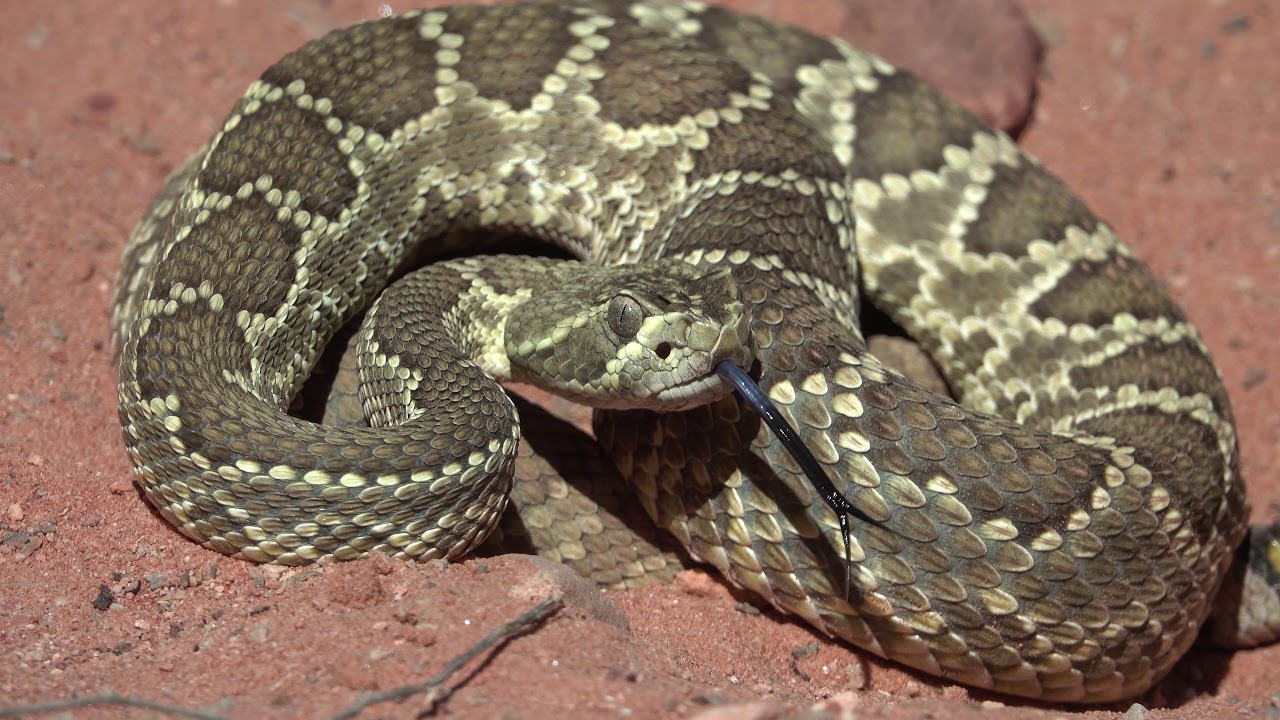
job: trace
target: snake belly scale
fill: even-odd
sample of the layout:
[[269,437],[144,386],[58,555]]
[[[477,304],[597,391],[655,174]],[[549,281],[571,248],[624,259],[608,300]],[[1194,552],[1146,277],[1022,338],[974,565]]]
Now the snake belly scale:
[[[653,520],[728,578],[825,632],[924,671],[974,686],[1049,700],[1101,703],[1148,689],[1191,645],[1247,529],[1229,401],[1195,328],[1112,230],[1024,153],[918,80],[842,43],[699,3],[593,1],[445,8],[389,17],[334,32],[287,56],[252,84],[210,143],[172,176],[127,244],[113,323],[120,344],[120,413],[126,444],[146,497],[172,525],[209,548],[258,562],[300,563],[358,558],[374,550],[410,558],[457,557],[476,545],[504,508],[519,424],[492,390],[472,390],[475,373],[456,362],[423,371],[455,389],[452,402],[399,426],[354,429],[313,425],[285,413],[333,333],[362,312],[410,260],[467,253],[456,231],[487,230],[542,239],[595,266],[681,260],[707,276],[732,277],[748,310],[759,381],[858,512],[876,522],[853,524],[849,594],[838,521],[756,417],[731,395],[678,413],[632,408],[597,413],[597,435]],[[863,297],[885,310],[925,346],[961,402],[926,393],[868,354],[857,321]],[[463,292],[439,314],[486,313],[522,294],[519,289],[481,302]]]

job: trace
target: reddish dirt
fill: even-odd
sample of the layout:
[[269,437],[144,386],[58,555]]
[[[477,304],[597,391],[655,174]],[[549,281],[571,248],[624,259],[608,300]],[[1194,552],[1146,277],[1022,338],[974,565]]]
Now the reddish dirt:
[[[425,680],[489,631],[567,585],[528,559],[510,556],[451,565],[414,565],[377,559],[317,570],[279,572],[218,556],[187,542],[140,500],[119,436],[106,309],[123,240],[168,171],[211,134],[236,96],[272,60],[322,31],[378,13],[374,2],[187,3],[66,1],[6,5],[0,44],[0,367],[0,707],[114,692],[231,717],[323,717],[369,693]],[[1049,45],[1024,143],[1116,226],[1185,304],[1223,370],[1235,407],[1256,522],[1273,519],[1280,504],[1280,316],[1280,171],[1280,62],[1274,48],[1280,9],[1263,0],[1168,0],[1162,3],[1026,0],[1020,4]],[[501,717],[632,716],[775,717],[835,695],[824,716],[892,717],[1063,716],[1069,709],[1040,708],[940,684],[827,640],[772,612],[759,613],[702,572],[689,571],[674,586],[604,594],[604,603],[575,600],[539,628],[466,666],[437,712]],[[936,80],[995,118],[1016,118],[1028,78],[1027,36],[998,2],[964,6],[979,22],[966,25],[946,3],[919,1],[897,23],[835,2],[736,2],[829,33],[871,33],[889,59],[923,62]],[[1150,718],[1280,716],[1280,647],[1232,654],[1195,649],[1164,684],[1142,699]],[[421,696],[368,709],[362,717],[405,717],[427,706]],[[119,708],[90,711],[82,716],[137,716]],[[1117,717],[1124,704],[1089,713]]]

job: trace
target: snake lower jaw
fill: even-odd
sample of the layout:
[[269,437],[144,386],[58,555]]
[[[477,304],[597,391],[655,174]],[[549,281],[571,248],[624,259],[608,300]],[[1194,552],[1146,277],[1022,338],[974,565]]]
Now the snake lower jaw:
[[713,372],[716,364],[711,364],[711,374],[701,375],[688,382],[666,388],[654,395],[655,405],[665,411],[680,411],[714,402],[732,393],[734,388]]

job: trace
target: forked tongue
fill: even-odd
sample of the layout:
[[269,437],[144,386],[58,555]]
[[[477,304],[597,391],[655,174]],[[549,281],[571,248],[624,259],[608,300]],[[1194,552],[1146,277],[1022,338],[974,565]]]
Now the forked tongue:
[[845,598],[849,597],[851,578],[851,570],[849,516],[872,524],[881,525],[855,507],[840,493],[823,468],[774,404],[742,368],[732,361],[725,360],[718,363],[716,367],[717,374],[732,384],[743,398],[761,417],[773,432],[838,518],[845,551]]

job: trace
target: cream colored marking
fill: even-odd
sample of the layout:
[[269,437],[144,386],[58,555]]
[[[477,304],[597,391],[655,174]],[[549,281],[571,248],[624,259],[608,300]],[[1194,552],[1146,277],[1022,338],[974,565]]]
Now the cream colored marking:
[[855,453],[866,453],[870,448],[870,443],[867,437],[862,433],[854,431],[843,431],[838,435],[837,444],[841,447]]
[[1076,508],[1069,513],[1066,528],[1067,532],[1074,532],[1087,529],[1091,523],[1091,517],[1089,513],[1082,509]]
[[835,412],[846,417],[855,418],[860,418],[864,414],[865,410],[859,397],[852,393],[839,393],[832,398],[831,405],[831,409]]
[[1043,552],[1053,551],[1059,549],[1063,543],[1063,538],[1057,531],[1052,528],[1047,528],[1040,531],[1031,541],[1029,546],[1031,550]]
[[988,540],[1005,541],[1015,540],[1020,535],[1015,525],[1005,518],[1001,517],[981,522],[975,528],[975,532],[981,537]]
[[789,405],[795,402],[796,396],[794,388],[789,380],[783,379],[773,384],[768,391],[768,397],[775,402],[785,405]]
[[977,590],[977,594],[989,614],[999,617],[1012,614],[1017,612],[1019,608],[1019,603],[1012,595],[997,588]]

